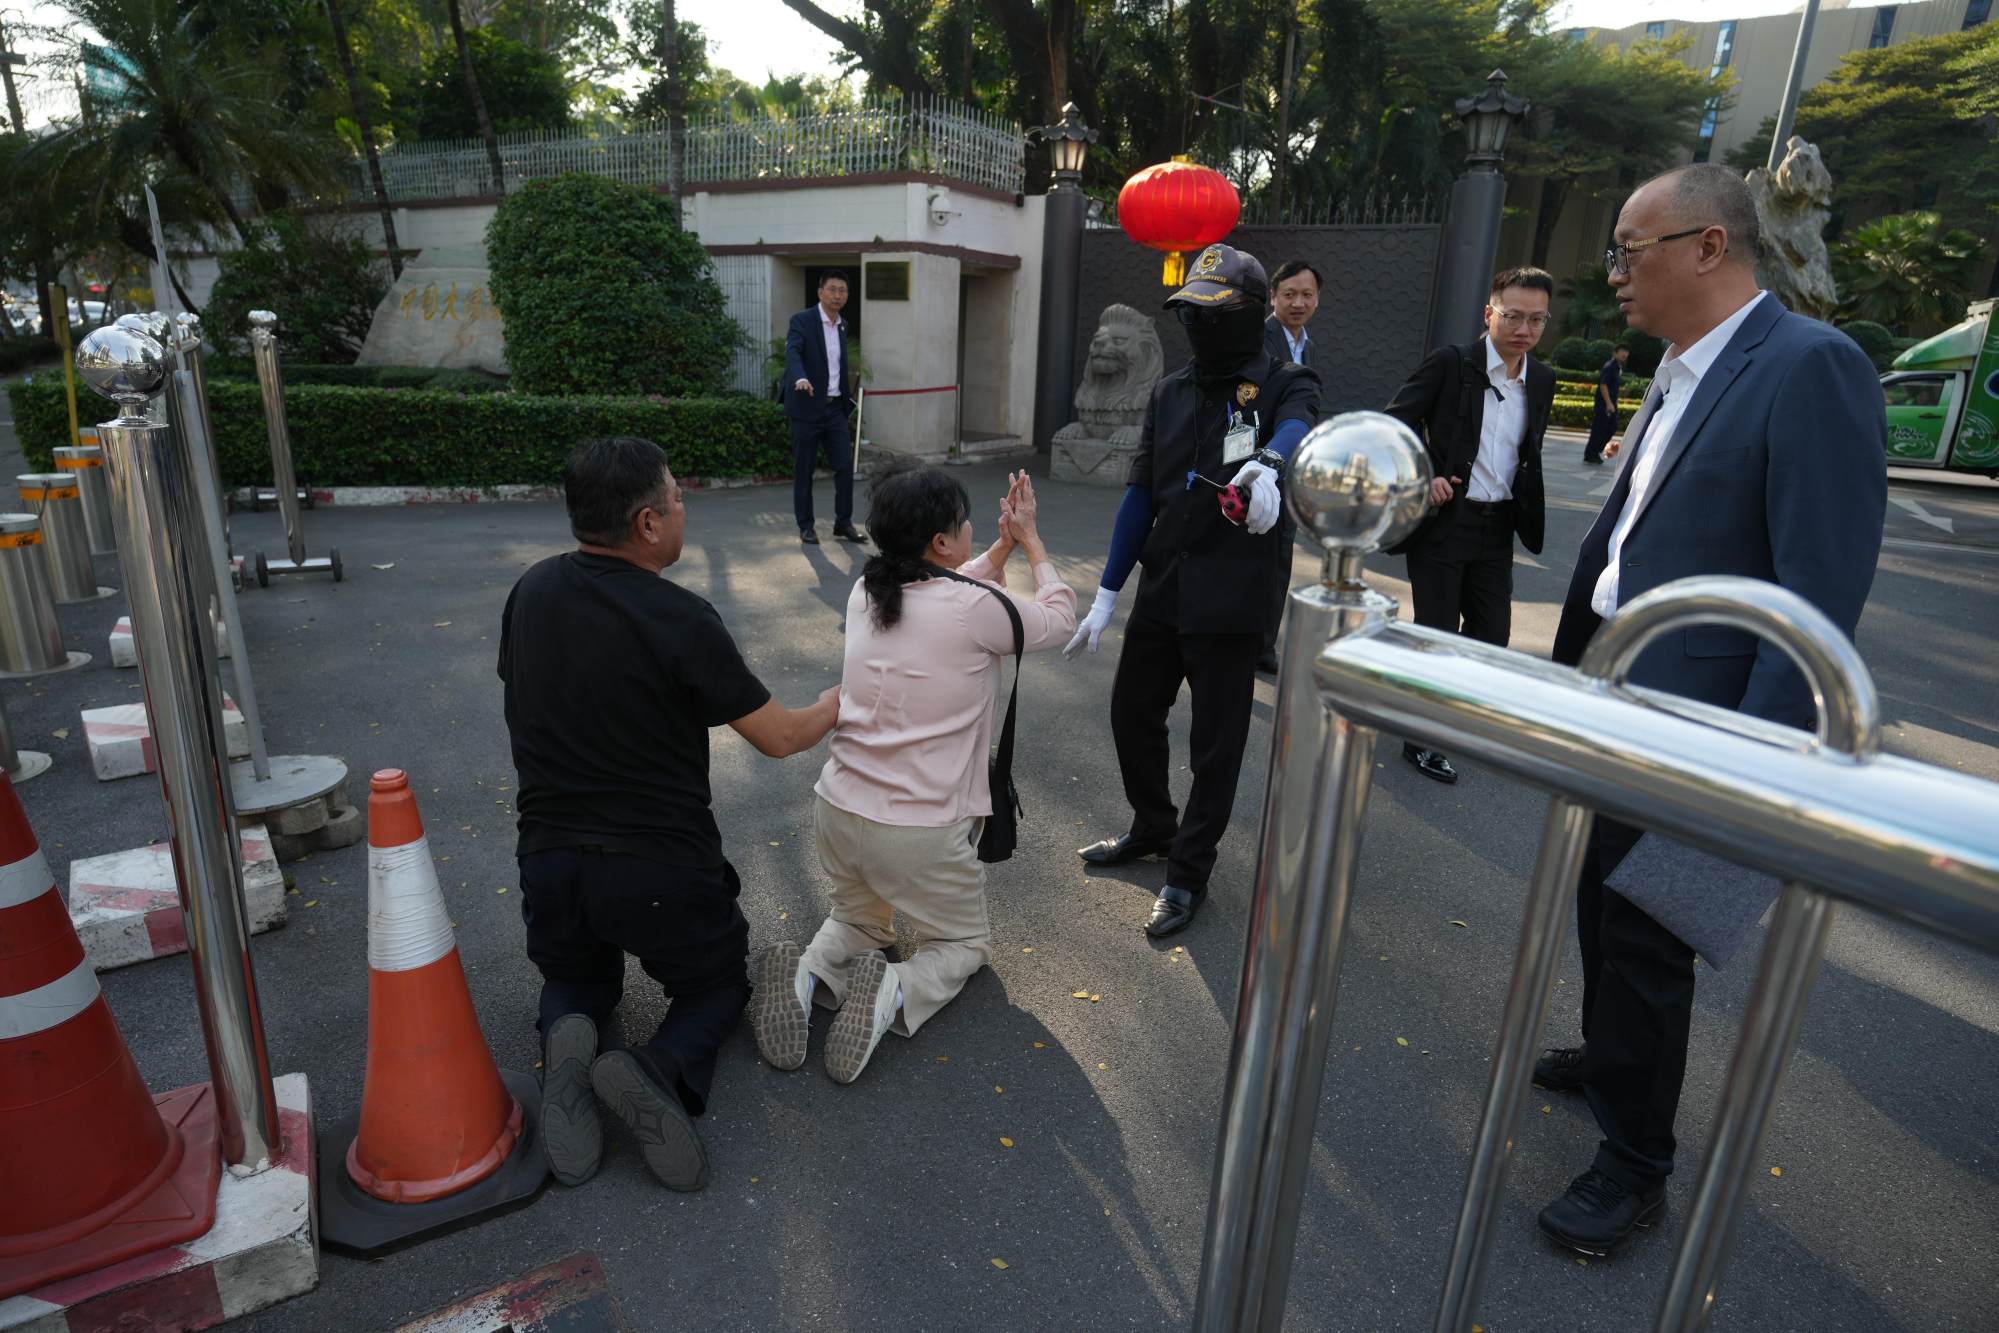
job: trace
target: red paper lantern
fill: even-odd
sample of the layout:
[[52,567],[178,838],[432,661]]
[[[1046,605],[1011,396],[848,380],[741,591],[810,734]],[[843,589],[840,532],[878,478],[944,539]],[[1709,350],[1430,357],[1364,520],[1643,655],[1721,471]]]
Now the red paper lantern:
[[1233,185],[1220,173],[1181,155],[1168,162],[1145,168],[1129,178],[1120,192],[1117,212],[1121,227],[1131,239],[1148,247],[1167,252],[1163,274],[1164,285],[1176,287],[1184,283],[1185,252],[1197,251],[1223,239],[1235,226],[1240,214],[1240,199]]

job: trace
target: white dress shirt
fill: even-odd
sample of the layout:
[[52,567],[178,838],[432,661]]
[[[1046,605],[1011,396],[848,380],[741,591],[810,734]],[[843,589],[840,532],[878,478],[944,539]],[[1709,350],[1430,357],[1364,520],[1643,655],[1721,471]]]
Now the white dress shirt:
[[1622,549],[1630,531],[1642,511],[1659,467],[1700,381],[1765,294],[1761,291],[1686,350],[1669,347],[1654,379],[1654,386],[1662,395],[1636,446],[1637,454],[1626,499],[1612,531],[1606,564],[1593,589],[1590,606],[1599,616],[1608,618],[1619,605],[1619,569]]
[[844,377],[840,354],[840,322],[838,316],[828,314],[823,306],[818,307],[821,316],[822,332],[824,337],[828,372],[827,398],[840,397]]
[[1280,322],[1279,326],[1283,333],[1290,351],[1290,358],[1294,363],[1304,364],[1304,351],[1309,342],[1309,336],[1302,328],[1294,337],[1291,329]]
[[1498,400],[1484,403],[1480,443],[1467,486],[1468,498],[1483,502],[1497,502],[1512,498],[1511,483],[1516,472],[1527,423],[1524,354],[1519,375],[1509,378],[1502,359],[1488,338],[1482,340],[1487,348],[1486,373]]

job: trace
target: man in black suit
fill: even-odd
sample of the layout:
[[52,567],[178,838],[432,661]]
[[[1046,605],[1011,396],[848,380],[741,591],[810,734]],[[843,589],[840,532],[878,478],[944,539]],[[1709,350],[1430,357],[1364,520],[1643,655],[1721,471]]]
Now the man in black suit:
[[[1274,365],[1292,363],[1316,369],[1315,348],[1306,329],[1318,306],[1324,280],[1318,269],[1304,260],[1294,259],[1281,264],[1273,276],[1272,314],[1264,322],[1264,348]],[[1256,668],[1261,674],[1276,676],[1278,668],[1277,645],[1283,611],[1290,588],[1291,563],[1287,557],[1279,561],[1270,597],[1275,612],[1268,617],[1266,639]],[[1281,515],[1278,531],[1279,544],[1288,557],[1295,538],[1295,525],[1287,510]]]
[[[1424,437],[1432,466],[1431,517],[1390,553],[1406,553],[1415,622],[1505,647],[1510,635],[1514,535],[1529,552],[1540,552],[1546,523],[1540,450],[1557,383],[1552,370],[1529,355],[1546,327],[1554,280],[1543,270],[1522,266],[1496,274],[1484,313],[1486,332],[1472,344],[1440,347],[1426,358],[1385,409]],[[1457,771],[1442,753],[1405,743],[1404,757],[1428,777],[1454,784]]]
[[847,417],[851,379],[847,351],[847,325],[839,313],[846,303],[850,286],[843,271],[830,270],[819,279],[817,304],[791,317],[786,340],[783,400],[794,443],[794,512],[803,544],[818,544],[813,506],[813,473],[822,447],[835,474],[835,535],[852,542],[865,542],[865,536],[853,526],[853,453]]

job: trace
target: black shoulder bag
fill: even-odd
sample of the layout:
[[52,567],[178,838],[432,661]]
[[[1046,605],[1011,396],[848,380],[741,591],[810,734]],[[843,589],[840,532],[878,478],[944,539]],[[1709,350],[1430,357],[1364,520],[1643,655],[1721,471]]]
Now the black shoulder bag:
[[1015,732],[1015,716],[1020,669],[1024,659],[1024,627],[1011,598],[998,589],[934,564],[931,569],[940,576],[977,587],[996,597],[1006,611],[1013,633],[1016,672],[996,755],[989,760],[989,788],[993,809],[976,841],[978,859],[988,864],[1008,860],[1016,846],[1018,821],[1023,812],[1011,774]]

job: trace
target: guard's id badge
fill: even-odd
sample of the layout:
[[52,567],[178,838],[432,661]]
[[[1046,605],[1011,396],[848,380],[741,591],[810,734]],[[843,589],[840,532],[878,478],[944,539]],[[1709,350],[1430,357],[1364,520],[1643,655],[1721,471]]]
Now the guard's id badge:
[[1259,430],[1255,415],[1232,414],[1231,421],[1224,438],[1222,460],[1225,465],[1246,462],[1256,452]]

